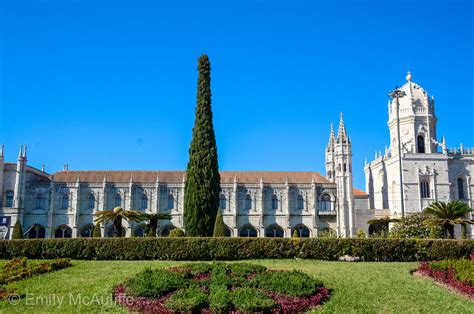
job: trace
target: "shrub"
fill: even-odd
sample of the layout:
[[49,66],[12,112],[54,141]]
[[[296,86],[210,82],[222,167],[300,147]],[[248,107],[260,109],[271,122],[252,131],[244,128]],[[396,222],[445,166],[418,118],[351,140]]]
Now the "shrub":
[[314,294],[316,291],[316,285],[323,285],[317,282],[308,275],[300,271],[295,270],[288,272],[267,272],[256,275],[252,280],[251,284],[255,287],[288,295],[295,296],[308,296]]
[[213,237],[225,237],[225,234],[226,228],[224,223],[222,213],[220,208],[217,212],[217,216],[216,217],[214,226]]
[[20,221],[17,220],[14,226],[12,235],[12,239],[23,239],[23,234],[22,227]]
[[261,292],[257,290],[250,288],[240,288],[232,292],[232,302],[237,309],[244,312],[253,312],[268,311],[276,305],[275,301],[265,295]]
[[231,294],[227,288],[227,287],[223,285],[219,285],[215,284],[216,285],[211,285],[211,291],[209,299],[210,310],[214,313],[221,313],[227,310],[231,305]]
[[92,237],[97,238],[101,238],[101,228],[100,223],[96,223],[96,225],[94,227]]
[[188,288],[179,290],[176,294],[172,295],[165,303],[166,307],[170,310],[178,312],[195,312],[206,306],[208,302],[208,297],[199,287],[193,286]]
[[321,238],[301,238],[297,241],[285,238],[153,238],[99,238],[49,239],[10,240],[0,241],[0,258],[5,259],[24,256],[37,259],[47,259],[59,257],[65,257],[74,259],[121,260],[185,260],[190,261],[229,260],[297,258],[325,260],[337,260],[342,256],[349,255],[364,261],[420,261],[467,257],[474,251],[474,240],[389,239],[375,239],[339,238],[335,239]]
[[463,282],[467,282],[471,287],[474,286],[474,261],[466,259],[459,259],[457,260],[447,260],[431,262],[430,267],[435,270],[439,270],[448,271],[451,267],[455,273],[456,279]]
[[174,229],[170,231],[169,236],[170,237],[184,237],[184,235],[185,235],[183,230],[179,228],[174,228]]
[[40,264],[30,264],[29,266],[26,258],[16,258],[9,261],[5,264],[1,273],[0,274],[0,284],[4,284],[9,283],[27,278],[38,275],[48,272],[52,272],[72,266],[70,259],[63,258],[45,262]]
[[296,228],[293,232],[292,237],[295,238],[299,238],[298,230]]
[[421,212],[408,215],[401,219],[392,226],[389,233],[389,237],[400,238],[441,238],[443,234],[443,231],[441,227],[433,227],[431,228],[422,222],[430,217],[425,213]]
[[267,268],[265,266],[256,264],[244,263],[236,263],[231,265],[231,271],[234,276],[241,277],[245,278],[248,275],[252,273],[256,273],[256,274],[264,272]]
[[365,234],[364,230],[360,229],[357,231],[357,238],[366,238],[366,234]]
[[158,297],[187,285],[188,281],[183,274],[172,272],[162,269],[145,269],[127,282],[127,293],[132,296],[153,297]]

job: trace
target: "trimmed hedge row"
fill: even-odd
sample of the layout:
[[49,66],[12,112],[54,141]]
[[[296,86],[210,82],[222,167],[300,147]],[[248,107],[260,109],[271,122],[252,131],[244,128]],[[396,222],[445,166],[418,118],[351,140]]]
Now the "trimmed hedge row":
[[161,260],[237,260],[271,258],[271,259],[296,258],[326,260],[337,260],[341,257],[348,256],[358,258],[363,261],[422,261],[469,257],[474,251],[474,240],[440,240],[418,239],[361,239],[355,238],[341,239],[321,238],[299,239],[279,238],[149,238],[85,238],[63,239],[17,240],[6,240],[0,241],[0,258],[22,257],[48,259],[61,257],[66,258],[92,260],[148,260],[152,259]]

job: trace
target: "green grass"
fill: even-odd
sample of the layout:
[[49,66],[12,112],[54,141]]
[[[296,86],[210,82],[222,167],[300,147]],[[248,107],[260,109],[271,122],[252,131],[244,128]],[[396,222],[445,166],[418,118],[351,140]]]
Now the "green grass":
[[[299,269],[308,273],[323,281],[326,286],[333,290],[330,301],[314,312],[343,313],[473,313],[474,303],[434,284],[431,280],[412,276],[409,272],[417,267],[417,263],[356,263],[298,260],[257,260],[249,262],[262,264],[270,268],[287,269]],[[73,261],[74,267],[12,283],[8,287],[30,295],[14,306],[7,301],[0,301],[0,313],[91,312],[125,312],[122,308],[115,305],[111,299],[111,291],[112,287],[147,267],[160,267],[183,264],[178,262],[142,261]],[[61,305],[53,296],[63,300]],[[6,261],[0,261],[1,267]]]

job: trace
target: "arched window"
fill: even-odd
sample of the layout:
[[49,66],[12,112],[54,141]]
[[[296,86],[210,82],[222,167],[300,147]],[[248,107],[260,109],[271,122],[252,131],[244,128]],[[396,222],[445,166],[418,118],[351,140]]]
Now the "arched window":
[[80,236],[83,237],[92,237],[94,226],[93,224],[90,224],[83,226],[80,231]]
[[93,194],[92,193],[89,195],[88,204],[88,208],[90,209],[94,209],[95,207],[95,198]]
[[245,209],[248,210],[252,209],[252,198],[250,194],[247,194],[245,198]]
[[71,238],[72,236],[72,229],[66,225],[62,225],[58,227],[57,227],[55,231],[55,238]]
[[298,235],[300,238],[309,237],[310,237],[310,232],[308,228],[303,224],[299,224],[292,229],[292,233],[291,234],[293,235],[295,230],[297,230]]
[[278,199],[277,195],[273,194],[272,197],[272,208],[273,210],[277,210],[278,208]]
[[175,229],[175,226],[171,224],[167,224],[160,229],[159,234],[160,236],[165,237],[169,236],[171,230]]
[[134,232],[134,236],[137,237],[145,237],[146,233],[146,226],[144,225],[139,225],[139,226],[135,228]]
[[222,210],[226,209],[227,205],[227,201],[226,196],[222,193],[220,196],[220,205],[219,205]]
[[252,225],[248,224],[244,226],[239,230],[239,236],[242,237],[257,237],[257,232],[255,228]]
[[148,198],[145,193],[144,195],[143,193],[141,201],[141,208],[142,210],[146,210],[148,207]]
[[36,209],[44,209],[45,203],[45,199],[43,195],[42,194],[38,194],[40,195],[37,195],[35,203],[36,203],[35,206],[36,204]]
[[304,208],[304,199],[302,195],[300,193],[297,198],[297,210],[303,210]]
[[425,153],[425,144],[424,137],[421,135],[420,134],[417,138],[417,143],[418,153]]
[[68,209],[69,207],[69,198],[67,194],[64,194],[62,197],[61,204],[61,208],[64,209]]
[[274,224],[265,229],[265,237],[284,237],[284,232],[282,228],[278,225]]
[[45,229],[42,225],[36,224],[35,224],[29,229],[28,234],[28,236],[30,239],[45,238]]
[[321,206],[320,207],[320,211],[325,212],[334,210],[332,208],[331,196],[328,194],[324,194],[321,196],[321,200],[320,202]]
[[232,236],[232,232],[231,229],[226,226],[225,228],[224,235],[226,237],[230,237]]
[[13,191],[8,191],[6,194],[6,207],[10,207],[9,208],[13,207],[14,193]]
[[430,198],[430,186],[428,181],[426,180],[422,180],[420,183],[420,194],[421,198]]
[[121,195],[117,193],[115,197],[114,203],[114,207],[121,207],[122,205],[122,200]]
[[465,199],[464,188],[464,180],[462,178],[458,178],[457,180],[458,194],[459,199]]
[[173,194],[169,193],[168,198],[168,206],[167,206],[169,210],[174,209],[175,205],[174,202],[174,198]]

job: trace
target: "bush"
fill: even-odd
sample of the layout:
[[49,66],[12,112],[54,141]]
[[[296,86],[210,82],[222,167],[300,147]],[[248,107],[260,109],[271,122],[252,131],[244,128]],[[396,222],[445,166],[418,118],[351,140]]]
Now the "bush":
[[225,311],[230,307],[232,302],[231,299],[231,294],[227,288],[226,286],[215,284],[217,285],[211,285],[211,293],[209,299],[210,310],[214,313],[221,313]]
[[366,238],[366,234],[365,234],[364,230],[360,229],[357,231],[356,237],[359,238]]
[[225,237],[225,233],[226,229],[222,214],[221,209],[219,209],[216,216],[213,233],[213,237]]
[[430,267],[435,270],[448,271],[450,268],[454,270],[457,281],[466,282],[472,287],[474,286],[474,261],[466,259],[459,259],[457,260],[448,260],[431,262]]
[[251,283],[254,287],[277,292],[283,294],[294,296],[308,296],[314,294],[316,291],[316,286],[323,284],[318,282],[317,282],[308,275],[300,271],[295,270],[288,272],[267,272],[258,274],[252,279]]
[[199,287],[193,286],[188,288],[180,290],[175,294],[168,299],[165,304],[168,309],[172,311],[181,312],[195,312],[199,310],[203,307],[208,303],[208,297]]
[[188,285],[188,281],[183,274],[161,269],[145,269],[127,282],[127,293],[132,296],[151,297],[159,297],[167,293]]
[[267,269],[265,266],[256,264],[242,263],[236,263],[231,265],[231,271],[233,275],[239,277],[244,278],[248,275],[252,273],[256,273],[258,274],[263,272]]
[[272,299],[266,296],[261,292],[257,290],[250,288],[240,288],[232,292],[232,301],[234,305],[239,311],[246,312],[254,312],[267,311],[273,308],[277,304]]
[[342,256],[348,255],[366,261],[419,261],[466,258],[474,251],[474,240],[420,239],[376,239],[338,238],[334,239],[322,238],[301,238],[297,241],[287,238],[182,238],[145,238],[93,238],[8,240],[0,241],[0,258],[5,259],[24,256],[36,259],[48,259],[60,257],[89,260],[180,260],[195,261],[264,259],[298,258],[325,260],[337,260]]
[[23,234],[22,227],[20,221],[17,220],[14,226],[12,235],[12,239],[23,239]]
[[94,227],[92,237],[97,238],[101,238],[101,228],[100,223],[97,223]]
[[389,234],[389,236],[395,238],[443,238],[443,231],[442,227],[429,227],[422,222],[430,217],[426,214],[422,212],[408,215],[406,217],[402,218],[391,227]]
[[184,235],[185,235],[183,230],[179,228],[175,228],[171,230],[169,234],[169,237],[184,237]]
[[72,266],[70,259],[64,258],[54,260],[41,263],[42,264],[29,264],[26,257],[21,258],[16,258],[9,261],[5,264],[0,274],[0,284],[5,284],[24,279],[34,276],[42,274],[48,272],[52,272]]

